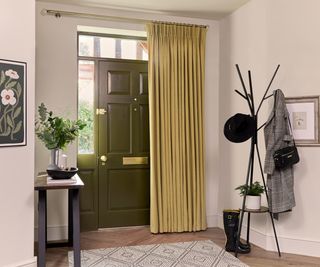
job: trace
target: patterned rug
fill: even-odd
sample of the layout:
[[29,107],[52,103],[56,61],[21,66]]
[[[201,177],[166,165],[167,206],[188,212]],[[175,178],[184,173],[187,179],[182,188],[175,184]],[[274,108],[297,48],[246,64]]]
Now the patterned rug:
[[[205,267],[209,266],[226,267],[249,267],[229,253],[209,240],[204,241],[199,241],[161,244],[133,246],[89,250],[81,250],[81,266],[84,267],[174,267]],[[73,252],[69,252],[69,266],[73,266]]]

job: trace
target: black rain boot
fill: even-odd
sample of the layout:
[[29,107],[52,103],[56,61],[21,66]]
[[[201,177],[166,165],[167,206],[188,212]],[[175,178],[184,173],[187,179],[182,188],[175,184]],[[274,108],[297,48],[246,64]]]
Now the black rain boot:
[[[231,252],[235,252],[236,250],[236,244],[238,228],[239,220],[239,211],[237,210],[225,210],[224,209],[223,214],[224,227],[227,240],[225,247],[226,251]],[[242,244],[240,241],[238,247],[237,252],[240,254],[245,254],[250,252],[251,248],[250,249],[250,244]]]

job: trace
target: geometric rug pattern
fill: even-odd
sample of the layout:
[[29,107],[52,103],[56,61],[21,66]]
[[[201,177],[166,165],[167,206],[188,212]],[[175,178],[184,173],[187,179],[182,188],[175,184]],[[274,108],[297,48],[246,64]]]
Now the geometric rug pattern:
[[[160,244],[133,246],[120,247],[89,250],[81,250],[81,266],[84,267],[174,267],[227,267],[249,267],[245,264],[229,253],[208,239],[204,241],[198,241]],[[73,266],[73,252],[69,251],[69,266]]]

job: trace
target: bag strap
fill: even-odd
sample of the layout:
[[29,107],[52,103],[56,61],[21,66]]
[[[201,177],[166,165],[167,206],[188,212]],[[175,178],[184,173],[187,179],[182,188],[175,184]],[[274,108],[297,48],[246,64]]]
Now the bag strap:
[[[276,110],[277,96],[277,90],[275,90],[273,94],[274,94],[274,98],[273,113],[273,118],[276,118]],[[275,128],[275,124],[274,123],[273,128]],[[273,132],[275,132],[274,130]]]
[[291,132],[292,136],[292,140],[295,147],[296,146],[294,138],[291,124],[290,117],[289,112],[288,114],[289,116],[287,117],[288,119],[289,125]]

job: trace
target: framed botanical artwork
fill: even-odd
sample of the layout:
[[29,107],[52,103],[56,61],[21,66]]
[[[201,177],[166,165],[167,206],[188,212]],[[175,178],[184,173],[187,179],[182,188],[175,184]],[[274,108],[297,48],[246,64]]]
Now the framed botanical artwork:
[[319,133],[319,96],[309,96],[307,97],[292,97],[286,98],[286,105],[289,113],[292,130],[296,145],[301,146],[320,146]]
[[24,62],[5,60],[0,59],[0,147],[9,146],[21,146],[26,145],[26,89],[27,83],[26,79],[27,71],[27,64]]

